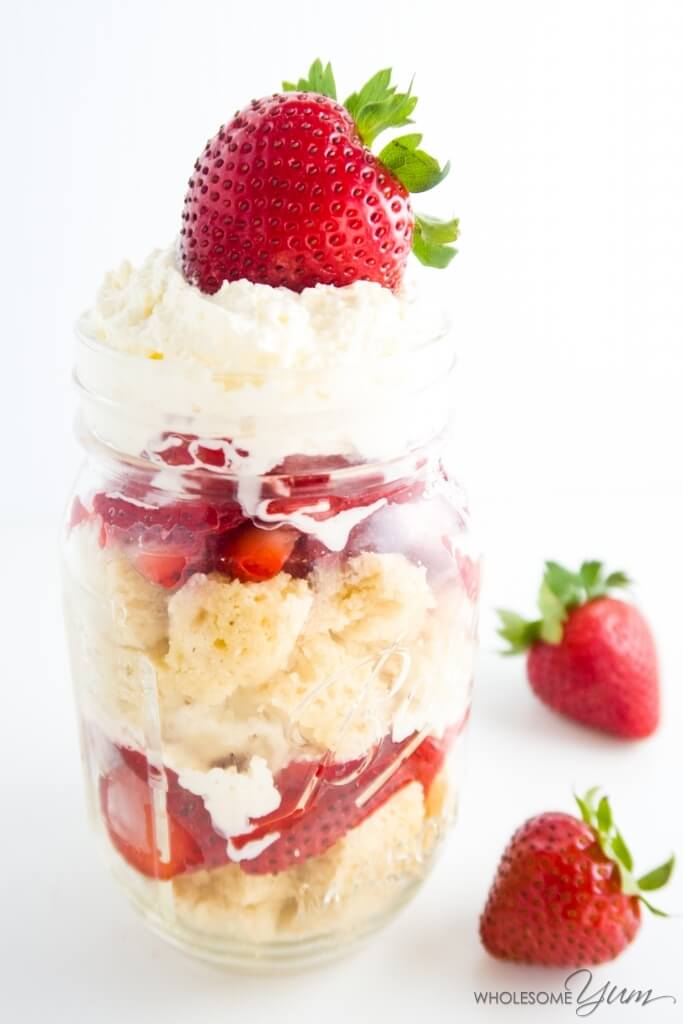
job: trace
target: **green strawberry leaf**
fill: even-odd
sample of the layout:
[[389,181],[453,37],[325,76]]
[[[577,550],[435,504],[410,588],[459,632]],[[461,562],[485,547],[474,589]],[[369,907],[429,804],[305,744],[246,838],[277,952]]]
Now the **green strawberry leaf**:
[[579,570],[579,579],[586,592],[588,600],[604,591],[604,583],[602,579],[602,564],[598,561],[584,561]]
[[409,192],[414,193],[428,191],[440,183],[448,174],[450,167],[448,163],[442,168],[436,159],[423,150],[417,148],[423,137],[419,134],[411,134],[395,138],[379,152],[379,159],[399,179]]
[[616,571],[607,576],[605,583],[605,590],[613,588],[625,588],[631,586],[633,581],[631,579],[627,574],[621,571]]
[[542,616],[541,621],[540,638],[547,643],[556,645],[561,642],[563,634],[563,624],[566,618],[565,605],[552,589],[545,578],[538,594],[538,606]]
[[[412,251],[421,263],[428,267],[442,269],[448,266],[457,253],[457,249],[448,244],[433,240],[429,224],[425,232],[423,217],[416,215],[413,232]],[[458,223],[456,221],[442,222],[444,225]]]
[[389,154],[396,143],[399,147],[399,149],[412,152],[416,150],[423,138],[422,133],[410,133],[399,137],[383,148],[378,157],[389,167],[388,158],[384,159],[382,154]]
[[591,815],[595,815],[595,799],[600,790],[601,786],[594,786],[589,789],[584,796],[584,800],[590,811]]
[[417,97],[397,93],[385,101],[366,104],[359,113],[356,123],[360,137],[367,146],[371,146],[379,134],[392,127],[402,127],[413,123],[411,116],[417,104]]
[[509,644],[509,648],[502,653],[510,655],[520,653],[526,650],[538,640],[539,636],[540,621],[528,621],[510,610],[498,609],[498,614],[501,624],[498,633]]
[[356,121],[361,110],[366,104],[384,102],[392,96],[396,90],[391,84],[392,69],[388,68],[381,70],[371,77],[359,92],[352,93],[344,102],[344,106]]
[[[623,587],[629,585],[630,581],[626,574],[620,571],[604,576],[602,563],[596,560],[584,561],[576,574],[555,561],[547,561],[542,582],[538,594],[537,603],[541,616],[536,633],[536,638],[550,644],[556,645],[562,642],[565,622],[573,609],[598,597],[606,596],[612,587]],[[420,236],[416,230],[417,248],[424,236],[426,228],[422,227]]]
[[411,96],[412,82],[406,93],[397,92],[396,87],[391,84],[391,69],[383,69],[371,78],[358,93],[352,93],[343,104],[354,119],[361,139],[367,146],[371,146],[379,134],[391,127],[401,127],[412,123],[411,116],[417,103],[417,97]]
[[659,916],[668,916],[664,912],[655,907],[644,897],[643,893],[661,888],[669,881],[675,865],[675,859],[673,855],[665,863],[637,879],[633,874],[633,859],[625,840],[615,825],[609,800],[604,795],[599,801],[596,809],[595,802],[599,787],[593,787],[581,798],[575,795],[575,799],[580,810],[582,819],[593,831],[604,854],[615,863],[619,871],[621,891],[627,895],[638,897],[651,912]]
[[574,794],[574,798],[580,810],[582,819],[587,825],[591,825],[592,821],[592,812],[585,798],[581,798],[576,794]]
[[[384,68],[377,72],[357,91],[350,94],[343,104],[355,122],[358,133],[364,145],[370,148],[381,133],[391,128],[400,128],[413,123],[412,118],[418,99],[412,95],[412,80],[406,92],[400,92],[392,82],[392,68]],[[394,139],[381,150],[377,158],[403,185],[411,194],[431,190],[446,177],[450,169],[450,163],[442,165],[426,151],[419,148],[422,138],[419,133],[410,133]],[[458,237],[458,219],[445,220],[415,215],[413,232],[412,251],[423,265],[435,268],[446,268],[458,251],[451,245]],[[296,82],[284,81],[281,87],[286,91],[310,91],[337,99],[336,84],[331,65],[323,65],[319,58],[312,63],[307,75]]]
[[546,561],[544,580],[550,590],[565,607],[578,602],[580,595],[581,581],[578,575],[571,572],[556,562]]
[[638,884],[641,890],[648,891],[653,891],[662,887],[667,884],[672,874],[675,864],[675,856],[672,855],[665,863],[654,869],[638,879]]
[[607,834],[613,825],[612,813],[608,798],[604,795],[599,802],[596,816],[598,828],[602,833]]
[[642,895],[638,895],[640,900],[648,909],[652,913],[657,916],[662,917],[668,917],[669,915],[664,911],[656,907],[644,897]]
[[313,92],[336,100],[337,96],[334,76],[330,62],[323,67],[321,60],[317,58],[310,67],[307,77],[301,78],[295,83],[283,81],[282,85],[283,91],[290,91]]
[[629,849],[621,834],[618,830],[612,840],[612,848],[620,862],[630,873],[633,869],[633,860]]
[[423,214],[416,215],[416,219],[419,221],[421,234],[426,241],[433,244],[443,245],[454,242],[459,238],[459,221],[456,217],[450,220],[443,220]]

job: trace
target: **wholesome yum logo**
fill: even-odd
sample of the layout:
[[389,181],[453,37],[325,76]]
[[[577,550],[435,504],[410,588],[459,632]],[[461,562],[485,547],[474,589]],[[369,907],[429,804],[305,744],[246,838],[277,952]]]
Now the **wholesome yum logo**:
[[620,988],[608,981],[601,985],[594,985],[593,974],[588,968],[573,971],[565,980],[564,989],[559,991],[474,991],[474,996],[476,1004],[489,1005],[539,1006],[558,1005],[574,1006],[576,1015],[580,1017],[590,1017],[601,1005],[637,1005],[643,1007],[662,1001],[669,1001],[674,1004],[678,1002],[674,995],[654,995],[652,988],[647,990]]

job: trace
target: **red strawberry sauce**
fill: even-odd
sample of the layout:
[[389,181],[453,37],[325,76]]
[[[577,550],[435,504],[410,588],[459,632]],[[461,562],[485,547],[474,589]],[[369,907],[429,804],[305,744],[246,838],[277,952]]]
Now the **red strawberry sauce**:
[[[339,763],[324,759],[317,761],[292,761],[274,777],[282,800],[275,812],[253,821],[250,833],[232,839],[232,847],[238,851],[251,842],[273,834],[277,837],[257,856],[239,860],[243,871],[252,874],[278,873],[324,853],[349,831],[364,821],[398,791],[412,782],[420,782],[426,794],[442,766],[449,748],[464,723],[449,730],[441,740],[415,733],[398,744],[387,736],[363,759]],[[161,776],[139,751],[112,744],[98,735],[96,745],[108,747],[108,771],[100,778],[100,797],[104,819],[113,844],[130,865],[148,876],[167,878],[195,870],[223,866],[231,861],[226,840],[215,828],[202,798],[181,787],[177,773],[167,767]],[[151,788],[162,783],[165,775],[166,799],[171,848],[168,862],[158,859],[150,826]]]

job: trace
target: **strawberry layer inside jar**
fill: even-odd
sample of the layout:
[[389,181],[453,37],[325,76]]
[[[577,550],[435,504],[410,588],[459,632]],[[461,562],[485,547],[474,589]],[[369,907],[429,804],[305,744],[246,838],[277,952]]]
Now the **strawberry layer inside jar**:
[[[478,566],[459,552],[456,542],[465,525],[448,492],[444,471],[419,462],[408,475],[392,480],[370,467],[352,466],[336,455],[325,460],[292,457],[257,482],[257,515],[239,499],[239,486],[224,448],[203,447],[183,437],[155,461],[182,469],[183,498],[153,486],[153,474],[128,473],[95,494],[86,504],[76,499],[70,525],[97,520],[100,546],[118,548],[143,577],[169,592],[183,586],[194,573],[215,573],[250,584],[264,582],[283,572],[301,579],[328,559],[347,559],[363,552],[398,553],[426,569],[427,580],[435,590],[458,579],[473,601],[478,587]],[[104,740],[106,770],[99,779],[99,801],[110,840],[123,858],[143,875],[164,879],[237,861],[247,874],[279,873],[322,854],[410,782],[420,782],[426,795],[458,730],[454,727],[439,740],[416,732],[397,744],[388,735],[363,759],[339,763],[329,759],[292,761],[273,778],[281,800],[274,813],[251,820],[249,831],[228,841],[214,824],[202,798],[181,785],[178,774],[168,767],[158,772],[139,751]],[[333,550],[316,535],[315,527],[351,510],[369,511],[353,519],[340,550]],[[300,513],[307,515],[311,531],[301,528]]]
[[[152,767],[141,752],[98,738],[98,744],[104,743],[108,770],[100,776],[99,791],[102,814],[112,844],[131,866],[146,876],[167,879],[200,869],[212,869],[238,859],[242,870],[250,874],[277,874],[324,853],[353,828],[361,823],[410,782],[419,782],[427,794],[460,727],[452,727],[441,740],[415,733],[398,744],[386,736],[366,758],[342,763],[330,761],[292,761],[276,775],[274,781],[281,798],[277,809],[264,817],[252,819],[249,833],[231,838],[231,847],[238,855],[230,857],[226,837],[216,830],[202,798],[182,787],[175,772],[167,768],[160,772]],[[273,837],[255,857],[242,856],[249,844]],[[158,795],[166,812],[163,839],[158,833]]]
[[[154,455],[157,461],[183,469],[187,495],[176,498],[152,486],[152,477],[127,476],[94,495],[89,509],[77,498],[71,515],[72,526],[90,517],[100,517],[102,546],[118,546],[146,579],[169,590],[182,585],[195,572],[217,572],[244,582],[263,582],[284,571],[301,579],[309,575],[317,560],[328,557],[348,558],[363,551],[404,553],[414,563],[426,566],[432,584],[462,571],[471,577],[467,592],[476,589],[476,566],[461,567],[452,540],[463,530],[463,520],[446,496],[433,489],[426,499],[427,475],[424,461],[417,461],[411,475],[388,480],[377,469],[350,465],[341,455],[315,459],[292,455],[266,476],[257,480],[257,499],[247,513],[239,498],[239,485],[223,448],[205,448],[183,435],[175,435],[176,443]],[[342,543],[331,542],[329,527],[338,520],[342,532],[333,531]],[[440,466],[437,474],[441,484],[448,483]]]

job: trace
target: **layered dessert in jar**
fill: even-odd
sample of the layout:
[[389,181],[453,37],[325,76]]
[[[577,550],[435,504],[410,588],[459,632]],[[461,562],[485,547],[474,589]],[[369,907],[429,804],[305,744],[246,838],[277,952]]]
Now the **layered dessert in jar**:
[[405,274],[411,247],[425,265],[446,266],[458,224],[414,215],[409,193],[435,185],[445,171],[419,147],[419,135],[398,136],[376,156],[369,149],[377,133],[408,123],[415,97],[397,92],[384,71],[339,105],[330,68],[315,62],[306,79],[244,109],[208,143],[190,180],[179,239],[135,268],[127,263],[106,277],[91,310],[79,322],[76,376],[81,402],[78,430],[88,456],[69,513],[65,546],[66,615],[92,817],[109,862],[135,904],[157,931],[186,950],[230,966],[305,964],[349,948],[403,905],[425,875],[458,804],[462,736],[468,714],[476,634],[479,563],[469,534],[467,507],[451,465],[453,339],[442,316]]

